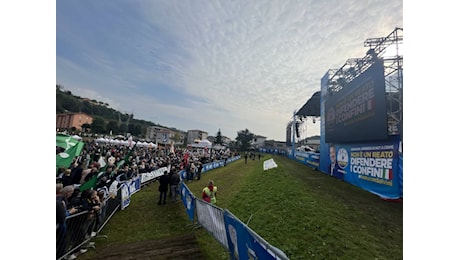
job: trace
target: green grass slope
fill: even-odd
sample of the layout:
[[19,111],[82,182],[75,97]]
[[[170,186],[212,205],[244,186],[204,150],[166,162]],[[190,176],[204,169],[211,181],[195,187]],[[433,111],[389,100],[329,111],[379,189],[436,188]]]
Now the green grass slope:
[[[185,183],[196,197],[201,199],[201,190],[211,178],[218,187],[217,206],[223,209],[227,209],[272,245],[282,250],[291,259],[403,259],[403,204],[385,201],[372,194],[352,185],[336,179],[282,156],[265,155],[259,160],[248,160],[247,164],[241,159],[228,165],[202,174],[201,180]],[[109,235],[109,240],[97,240],[97,247],[102,248],[107,244],[135,242],[182,234],[190,231],[190,222],[181,203],[160,206],[156,205],[159,195],[157,191],[158,183],[154,183],[132,196],[131,203],[127,209],[116,214],[101,233]],[[220,244],[202,228],[194,231],[204,255],[211,259],[228,259],[228,254]],[[279,167],[263,171],[263,160],[274,158]],[[98,248],[90,254],[97,253]]]

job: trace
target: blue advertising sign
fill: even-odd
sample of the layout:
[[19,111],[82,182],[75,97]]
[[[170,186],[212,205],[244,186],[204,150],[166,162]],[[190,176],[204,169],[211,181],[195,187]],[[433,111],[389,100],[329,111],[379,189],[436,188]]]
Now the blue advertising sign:
[[295,151],[295,156],[294,158],[298,161],[306,165],[315,169],[319,169],[320,155],[321,154],[313,152]]
[[329,174],[377,195],[383,198],[393,199],[397,199],[401,197],[400,167],[399,164],[399,135],[387,142],[380,142],[361,144],[343,144],[330,146]]
[[286,255],[280,250],[270,245],[231,213],[227,209],[224,212],[224,219],[227,238],[231,259],[237,260],[268,259],[277,259],[276,254],[284,257],[280,259],[287,259]]
[[401,199],[403,196],[403,156],[404,155],[400,154],[399,159],[399,171],[400,185],[400,189]]
[[181,198],[186,209],[187,214],[192,222],[194,221],[195,213],[195,198],[194,196],[188,188],[182,181],[180,184],[181,196]]
[[231,259],[238,260],[242,260],[251,259],[251,257],[256,260],[254,250],[246,246],[250,243],[249,240],[249,235],[245,228],[243,223],[237,218],[232,214],[226,210],[224,212],[224,217],[225,227],[227,238]]
[[128,182],[129,186],[129,190],[130,196],[135,193],[139,191],[140,191],[141,185],[141,181],[140,177],[135,177],[137,178],[134,178]]
[[130,203],[130,196],[129,185],[125,184],[127,183],[122,183],[120,187],[121,193],[121,210],[124,210]]

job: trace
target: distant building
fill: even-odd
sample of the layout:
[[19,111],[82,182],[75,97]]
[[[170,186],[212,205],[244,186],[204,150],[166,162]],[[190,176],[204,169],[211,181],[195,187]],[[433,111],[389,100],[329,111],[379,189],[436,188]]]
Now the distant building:
[[272,149],[285,150],[287,147],[286,142],[271,140],[266,140],[264,144],[264,148],[268,149]]
[[74,128],[78,131],[82,131],[82,125],[87,124],[91,125],[93,121],[92,117],[84,113],[64,113],[62,114],[56,114],[56,128],[60,130],[58,131],[69,130],[73,128]]
[[146,139],[149,141],[154,142],[157,140],[157,136],[160,137],[160,133],[166,130],[166,128],[158,126],[150,126],[146,128]]
[[169,144],[173,143],[177,145],[180,144],[184,144],[184,142],[185,134],[181,132],[175,131],[172,130],[164,127],[156,126],[151,126],[146,128],[146,139],[156,144]]
[[192,144],[196,141],[206,140],[208,137],[208,133],[204,131],[200,130],[188,130],[187,133],[187,144]]
[[[226,144],[228,145],[231,141],[231,139],[225,136],[221,136],[222,143],[225,145]],[[215,136],[208,136],[207,138],[210,142],[215,143],[217,139],[217,137]]]
[[311,147],[317,150],[319,149],[320,145],[320,136],[312,136],[303,140],[302,143]]
[[258,148],[264,147],[264,144],[267,138],[263,136],[257,135],[255,135],[253,139],[252,139],[250,143],[252,147],[257,149]]

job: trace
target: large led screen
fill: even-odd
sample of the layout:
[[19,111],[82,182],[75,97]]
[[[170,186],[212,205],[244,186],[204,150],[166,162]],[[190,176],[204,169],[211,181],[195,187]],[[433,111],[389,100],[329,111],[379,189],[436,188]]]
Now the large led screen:
[[379,60],[362,74],[345,86],[338,92],[331,96],[329,96],[325,102],[325,139],[326,143],[343,143],[373,141],[386,140],[388,136],[384,73],[383,62]]

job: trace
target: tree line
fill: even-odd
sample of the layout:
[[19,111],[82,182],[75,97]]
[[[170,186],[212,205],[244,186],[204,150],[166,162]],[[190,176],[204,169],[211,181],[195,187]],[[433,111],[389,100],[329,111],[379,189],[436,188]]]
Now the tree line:
[[[122,135],[124,136],[128,133],[140,137],[145,137],[147,128],[151,126],[157,126],[170,129],[174,131],[183,132],[185,131],[163,126],[159,124],[144,120],[134,118],[134,114],[122,113],[114,109],[109,107],[109,104],[92,99],[84,98],[74,95],[71,91],[67,90],[66,91],[62,85],[56,84],[56,114],[67,113],[84,113],[93,117],[93,121],[91,125],[87,124],[82,125],[83,129],[92,133],[105,134]],[[237,136],[232,146],[239,150],[248,150],[251,148],[250,144],[255,135],[247,129],[236,132]],[[222,144],[222,137],[220,128],[216,134],[216,139],[215,143]]]
[[[147,128],[151,126],[158,126],[168,128],[159,124],[144,120],[134,118],[134,114],[122,113],[108,106],[109,104],[96,100],[92,100],[75,95],[70,91],[64,90],[63,86],[56,84],[56,114],[73,112],[76,113],[84,113],[93,117],[93,122],[91,125],[85,124],[81,127],[94,133],[109,134],[111,130],[113,135],[124,135],[127,133],[137,136],[145,136]],[[181,131],[176,129],[172,129],[176,131]]]

